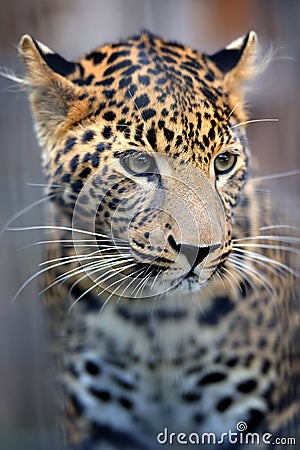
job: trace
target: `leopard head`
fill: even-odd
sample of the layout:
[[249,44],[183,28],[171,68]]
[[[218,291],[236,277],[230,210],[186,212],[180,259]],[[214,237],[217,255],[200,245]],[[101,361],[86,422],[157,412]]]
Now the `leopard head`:
[[[28,88],[39,141],[43,150],[43,163],[49,184],[48,192],[59,215],[70,222],[74,231],[85,232],[96,248],[104,271],[115,270],[110,280],[122,295],[127,295],[139,285],[144,296],[160,293],[165,290],[182,288],[185,292],[198,291],[224,262],[230,253],[235,210],[246,179],[248,162],[248,149],[244,126],[246,115],[244,105],[244,82],[252,75],[256,41],[255,33],[251,32],[213,55],[203,54],[177,43],[165,41],[146,32],[122,42],[103,46],[74,62],[67,61],[44,45],[26,35],[20,40],[19,51],[26,68],[25,84]],[[97,263],[94,272],[95,282],[100,279]]]

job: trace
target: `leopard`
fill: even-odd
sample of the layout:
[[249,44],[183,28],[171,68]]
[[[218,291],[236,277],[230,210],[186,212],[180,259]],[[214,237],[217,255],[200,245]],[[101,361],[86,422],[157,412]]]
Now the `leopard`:
[[195,444],[204,447],[241,448],[248,442],[254,448],[280,447],[281,439],[293,436],[295,446],[299,431],[299,310],[295,248],[299,240],[288,227],[278,226],[279,204],[261,189],[255,171],[246,132],[249,115],[246,99],[249,84],[258,72],[256,32],[251,31],[213,54],[202,53],[176,41],[165,40],[146,30],[126,39],[103,45],[70,62],[28,34],[21,38],[18,49],[26,73],[19,81],[28,93],[37,138],[42,150],[42,164],[47,184],[47,225],[42,227],[47,234],[47,258],[42,269],[50,348],[57,376],[57,412],[61,423],[63,448],[96,450],[121,449],[133,450],[194,448]]

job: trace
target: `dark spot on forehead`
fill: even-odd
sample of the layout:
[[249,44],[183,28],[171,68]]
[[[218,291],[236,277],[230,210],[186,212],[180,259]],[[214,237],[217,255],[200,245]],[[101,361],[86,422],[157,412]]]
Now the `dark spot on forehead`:
[[176,57],[176,58],[180,58],[180,54],[172,49],[171,49],[168,47],[162,46],[160,49],[163,53],[172,55]]
[[91,74],[86,78],[82,78],[74,80],[73,79],[73,83],[77,84],[79,86],[86,86],[90,85],[95,77],[95,75]]
[[80,179],[81,178],[85,178],[90,174],[91,170],[89,167],[84,168],[79,174]]
[[81,180],[77,180],[77,181],[71,184],[71,189],[72,187],[73,192],[78,193],[80,192],[83,187],[83,182]]
[[69,174],[64,174],[61,179],[61,181],[65,183],[69,183],[70,181],[71,175]]
[[103,76],[107,76],[112,74],[117,71],[123,69],[132,65],[132,63],[130,59],[126,59],[118,63],[107,68],[104,73]]
[[158,85],[163,85],[167,82],[167,78],[166,77],[162,77],[158,79],[157,82]]
[[102,134],[105,139],[109,139],[111,136],[111,127],[109,126],[105,126],[103,129]]
[[114,77],[111,77],[104,79],[100,81],[95,82],[95,85],[104,86],[110,86],[114,81],[115,80]]
[[147,139],[149,143],[153,149],[156,149],[156,132],[154,128],[152,126],[147,132]]
[[204,146],[207,147],[209,146],[209,140],[206,135],[203,135],[202,139],[203,139]]
[[116,118],[116,114],[112,111],[108,111],[103,114],[103,118],[108,121],[112,121]]
[[100,153],[102,153],[105,149],[105,144],[101,142],[102,143],[97,144],[96,147],[96,151]]
[[125,98],[130,99],[132,99],[137,90],[137,86],[135,84],[131,84],[129,88],[125,94]]
[[94,167],[98,167],[99,165],[99,153],[95,152],[92,156],[91,158],[92,166]]
[[170,142],[172,141],[174,137],[174,133],[173,131],[168,129],[165,126],[164,129],[164,135],[169,143]]
[[88,152],[83,156],[82,161],[83,162],[88,162],[90,160],[91,156],[92,155]]
[[69,166],[70,164],[70,168],[72,172],[75,172],[78,166],[79,160],[79,155],[75,155],[70,161]]
[[111,89],[109,90],[103,90],[102,92],[105,97],[109,99],[112,99],[114,96],[116,92],[115,89]]
[[78,100],[81,101],[88,97],[88,95],[85,91],[84,93],[78,96]]
[[143,111],[142,112],[142,116],[144,120],[147,120],[155,116],[156,115],[156,111],[154,109],[150,108],[148,109],[147,109]]
[[85,143],[90,141],[94,138],[95,134],[95,132],[91,130],[86,130],[83,135],[82,139],[82,143]]
[[68,153],[74,146],[76,143],[76,138],[74,137],[70,137],[72,138],[68,138],[65,144],[65,146],[63,150],[64,153]]
[[138,80],[140,81],[138,82],[144,85],[147,86],[150,84],[150,77],[147,75],[139,75]]
[[131,84],[132,80],[132,77],[123,77],[125,78],[121,78],[119,82],[119,88],[121,89],[125,87],[127,87]]
[[63,165],[60,165],[56,170],[54,174],[54,176],[56,176],[62,173],[63,169]]
[[142,108],[148,105],[150,101],[150,100],[147,94],[143,94],[136,98],[135,99],[135,104],[137,108]]
[[101,51],[94,51],[87,55],[86,58],[87,60],[91,60],[95,65],[101,63],[106,56],[106,53],[102,53]]
[[183,139],[181,135],[178,135],[176,139],[175,147],[177,148],[183,143]]
[[107,61],[108,64],[112,63],[116,60],[121,57],[124,57],[130,55],[130,51],[128,50],[124,50],[120,51],[112,53]]
[[121,73],[125,76],[127,76],[131,75],[135,72],[141,68],[141,66],[139,65],[133,65],[133,66],[122,72],[124,73]]

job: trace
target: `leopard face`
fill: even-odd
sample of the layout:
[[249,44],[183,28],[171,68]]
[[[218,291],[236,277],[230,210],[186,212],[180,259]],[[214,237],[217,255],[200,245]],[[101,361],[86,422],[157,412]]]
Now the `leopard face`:
[[[114,294],[131,295],[144,278],[142,296],[154,295],[170,289],[180,289],[186,292],[198,292],[226,260],[232,247],[232,230],[235,209],[246,179],[248,162],[248,151],[245,131],[241,123],[244,119],[242,82],[250,74],[256,39],[253,32],[214,55],[205,55],[177,43],[165,41],[146,33],[117,44],[103,46],[74,63],[68,62],[42,44],[25,35],[20,44],[20,52],[27,69],[27,82],[31,92],[31,104],[36,121],[37,133],[43,149],[44,166],[49,184],[48,194],[60,216],[71,223],[73,230],[88,233],[103,260],[114,265],[116,269],[106,286],[114,285]],[[89,274],[97,285],[99,279],[99,270]],[[100,281],[105,284],[105,277],[100,275]]]

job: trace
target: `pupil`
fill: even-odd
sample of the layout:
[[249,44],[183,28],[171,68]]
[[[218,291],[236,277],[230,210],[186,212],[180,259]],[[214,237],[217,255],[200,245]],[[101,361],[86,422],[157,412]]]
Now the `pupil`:
[[137,157],[136,156],[135,163],[140,169],[146,167],[144,166],[148,166],[148,158],[142,155],[141,155]]

